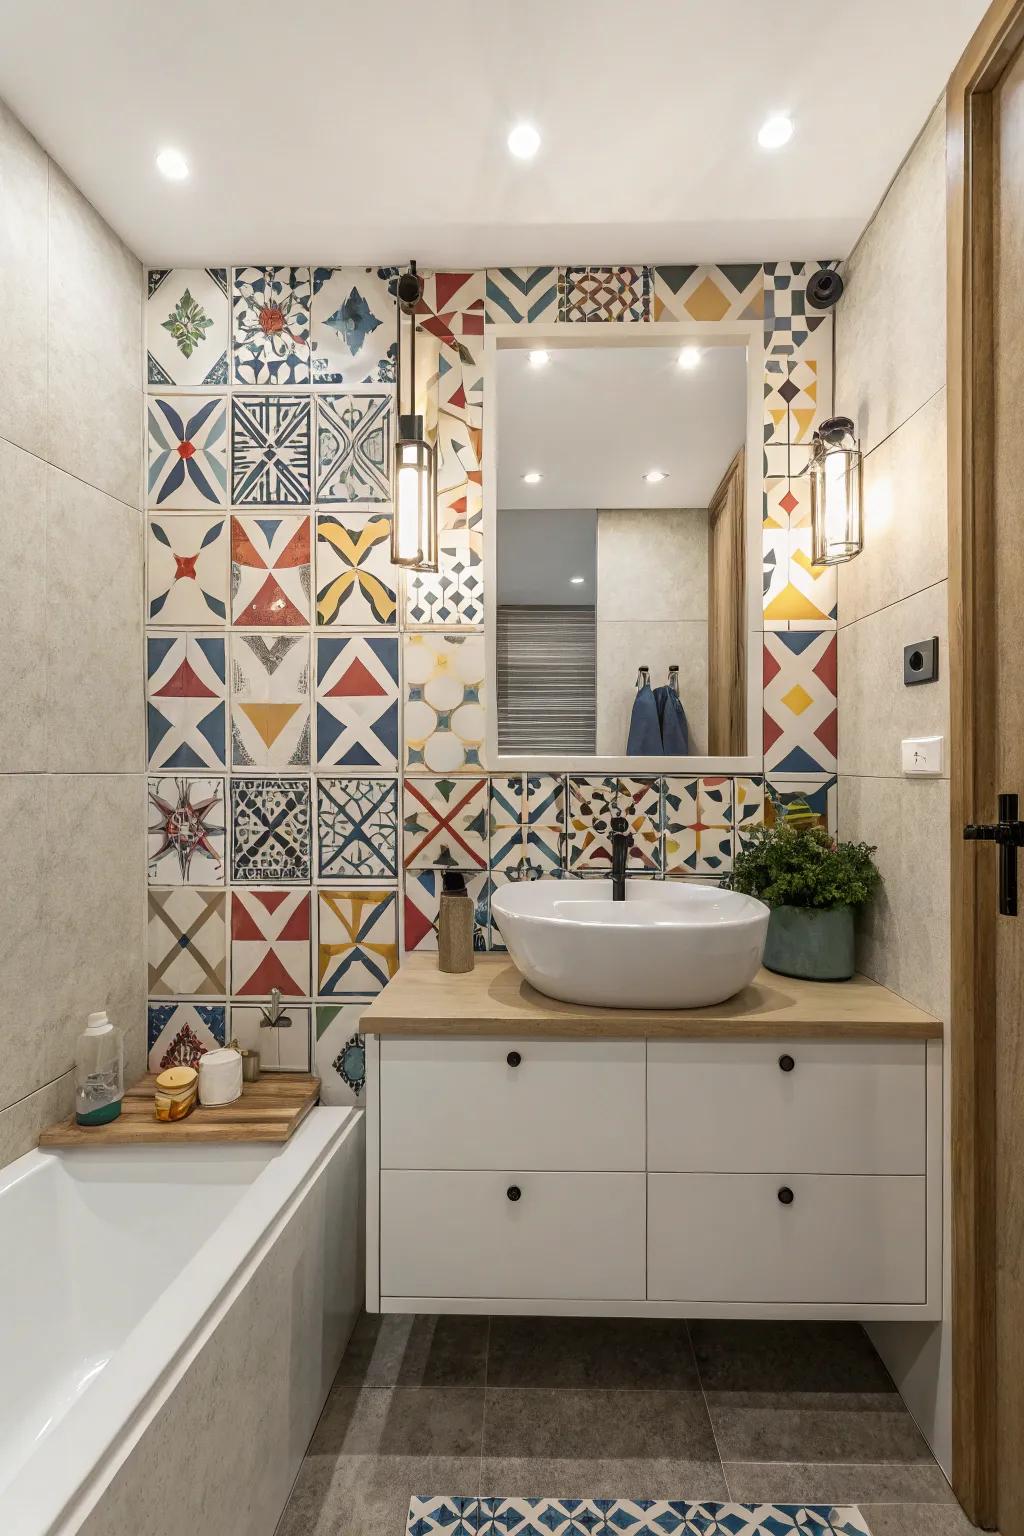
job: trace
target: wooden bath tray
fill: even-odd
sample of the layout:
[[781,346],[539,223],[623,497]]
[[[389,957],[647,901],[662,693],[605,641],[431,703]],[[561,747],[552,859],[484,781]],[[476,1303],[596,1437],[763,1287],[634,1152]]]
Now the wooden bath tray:
[[317,1102],[321,1082],[317,1076],[288,1073],[265,1074],[254,1083],[244,1084],[242,1096],[229,1105],[210,1107],[197,1106],[189,1116],[177,1122],[159,1122],[155,1117],[153,1102],[155,1075],[147,1075],[125,1092],[121,1116],[104,1126],[78,1127],[73,1116],[41,1132],[39,1146],[64,1148],[89,1146],[193,1144],[224,1142],[285,1143]]

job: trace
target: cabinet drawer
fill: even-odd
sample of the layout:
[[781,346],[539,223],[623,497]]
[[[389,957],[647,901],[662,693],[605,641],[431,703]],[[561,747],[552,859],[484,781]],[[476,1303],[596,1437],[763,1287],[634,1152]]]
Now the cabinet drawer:
[[416,1169],[642,1170],[645,1166],[644,1121],[645,1062],[643,1041],[572,1042],[552,1040],[480,1039],[383,1039],[380,1047],[381,1167]]
[[648,1042],[648,1166],[651,1171],[794,1172],[885,1174],[923,1174],[926,1161],[926,1046],[915,1042],[858,1042],[797,1040],[792,1042],[710,1041]]
[[[386,1171],[381,1174],[380,1280],[382,1294],[390,1296],[642,1300],[645,1287],[645,1177],[635,1173],[428,1172]],[[519,1199],[509,1199],[509,1188],[520,1189]]]
[[[912,1304],[926,1302],[926,1180],[922,1177],[811,1175],[654,1174],[648,1179],[648,1299],[728,1303]],[[777,1196],[781,1186],[792,1191],[792,1203],[782,1204]]]

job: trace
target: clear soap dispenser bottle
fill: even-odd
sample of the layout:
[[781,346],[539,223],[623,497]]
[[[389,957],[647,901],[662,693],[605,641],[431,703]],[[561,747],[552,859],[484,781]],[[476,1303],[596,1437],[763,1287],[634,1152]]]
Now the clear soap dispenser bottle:
[[123,1096],[123,1043],[121,1031],[113,1027],[105,1011],[89,1014],[86,1031],[79,1037],[76,1048],[76,1122],[84,1126],[93,1126],[107,1123],[120,1116]]

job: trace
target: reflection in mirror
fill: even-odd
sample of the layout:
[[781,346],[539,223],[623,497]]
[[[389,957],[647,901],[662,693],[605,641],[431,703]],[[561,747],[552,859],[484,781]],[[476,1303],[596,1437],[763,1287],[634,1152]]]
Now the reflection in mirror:
[[744,452],[747,412],[747,358],[743,344],[704,346],[681,366],[679,340],[670,345],[547,346],[543,366],[525,349],[500,346],[497,353],[497,699],[499,752],[651,757],[729,755],[746,751],[746,630]]

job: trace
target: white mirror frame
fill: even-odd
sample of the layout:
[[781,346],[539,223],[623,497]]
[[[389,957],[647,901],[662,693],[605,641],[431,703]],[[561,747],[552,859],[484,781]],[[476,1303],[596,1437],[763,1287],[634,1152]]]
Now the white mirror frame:
[[[499,324],[486,327],[483,350],[484,382],[484,603],[486,659],[486,762],[491,773],[532,771],[627,776],[662,775],[675,772],[724,775],[762,772],[763,651],[762,572],[764,322],[731,320],[722,322],[589,324],[569,322]],[[498,748],[497,687],[497,484],[498,440],[497,351],[543,347],[634,346],[681,347],[689,343],[702,347],[743,344],[747,352],[747,418],[745,447],[747,659],[747,753],[730,756],[676,756],[580,755],[572,753],[501,753]]]

